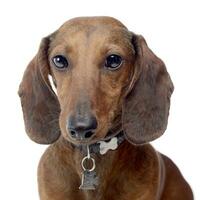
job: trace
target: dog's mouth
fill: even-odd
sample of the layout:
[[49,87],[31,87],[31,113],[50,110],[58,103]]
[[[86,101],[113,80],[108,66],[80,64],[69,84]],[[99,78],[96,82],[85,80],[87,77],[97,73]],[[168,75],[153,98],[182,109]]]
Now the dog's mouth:
[[[64,131],[62,128],[61,131],[63,130],[63,134],[62,134],[64,139],[70,143],[76,146],[80,146],[91,145],[97,143],[101,141],[107,141],[114,137],[120,132],[122,131],[122,116],[120,111],[113,120],[109,120],[110,122],[100,126],[99,127],[97,130],[92,130],[95,132],[88,137],[86,137],[86,134],[82,136],[80,134],[79,137],[74,137],[74,136],[68,127],[69,126],[65,126],[64,129]],[[76,134],[75,130],[74,133],[75,134]]]
[[72,138],[68,139],[68,141],[75,145],[79,145],[77,146],[82,145],[91,145],[97,142],[99,141],[97,140],[100,140],[95,137],[94,137],[90,139],[83,139],[85,140],[78,139],[74,139]]
[[120,132],[122,131],[122,125],[118,120],[118,123],[114,123],[114,126],[107,131],[106,130],[107,134],[103,134],[106,136],[102,137],[98,137],[98,135],[101,135],[97,133],[95,134],[90,138],[82,140],[83,139],[76,139],[68,136],[66,139],[71,143],[74,145],[79,146],[81,146],[92,145],[101,141],[107,141],[114,137]]

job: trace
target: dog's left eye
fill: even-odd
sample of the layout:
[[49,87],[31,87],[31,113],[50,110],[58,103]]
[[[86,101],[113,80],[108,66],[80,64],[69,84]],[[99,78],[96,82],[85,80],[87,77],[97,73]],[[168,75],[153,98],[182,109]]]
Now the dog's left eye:
[[105,67],[111,70],[113,70],[117,69],[121,66],[122,60],[122,59],[119,55],[111,54],[113,55],[109,55],[106,59],[105,63]]
[[63,69],[68,67],[68,61],[67,60],[64,56],[60,55],[58,55],[54,57],[53,58],[52,60],[54,64],[58,69]]

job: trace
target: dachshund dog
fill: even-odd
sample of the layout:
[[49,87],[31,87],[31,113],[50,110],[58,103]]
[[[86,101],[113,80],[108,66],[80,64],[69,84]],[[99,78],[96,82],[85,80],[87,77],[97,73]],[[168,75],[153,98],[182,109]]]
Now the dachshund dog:
[[154,200],[193,200],[193,195],[191,189],[176,166],[170,159],[156,151],[149,143],[163,134],[167,126],[170,103],[170,97],[173,91],[173,85],[164,63],[149,48],[144,38],[130,31],[119,21],[110,17],[82,17],[69,20],[56,31],[47,37],[43,38],[37,54],[30,63],[25,72],[19,89],[26,131],[29,137],[34,141],[41,144],[51,144],[43,155],[38,168],[38,176],[39,194],[41,200]]

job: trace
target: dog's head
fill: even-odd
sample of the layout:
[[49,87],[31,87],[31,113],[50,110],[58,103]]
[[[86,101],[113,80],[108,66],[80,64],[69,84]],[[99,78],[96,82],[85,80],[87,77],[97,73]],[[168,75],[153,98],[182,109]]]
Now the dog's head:
[[[89,17],[87,18],[76,18],[67,22],[51,35],[43,39],[38,52],[26,69],[19,91],[21,99],[24,116],[26,130],[31,139],[39,143],[49,144],[55,141],[59,138],[60,134],[69,141],[76,144],[93,143],[106,137],[108,132],[119,127],[123,129],[127,139],[132,143],[137,144],[145,143],[153,140],[162,135],[166,128],[167,124],[170,102],[170,97],[173,90],[173,85],[164,64],[148,47],[143,37],[128,31],[126,27],[115,19],[108,17]],[[47,76],[51,75],[56,88],[57,96],[54,92]]]

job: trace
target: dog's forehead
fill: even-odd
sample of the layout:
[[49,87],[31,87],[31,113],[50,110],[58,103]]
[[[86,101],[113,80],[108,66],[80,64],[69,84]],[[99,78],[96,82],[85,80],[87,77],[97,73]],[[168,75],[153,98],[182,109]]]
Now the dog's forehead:
[[88,45],[88,41],[91,45],[91,41],[95,41],[95,45],[99,42],[116,43],[116,41],[123,40],[123,39],[128,40],[126,39],[130,40],[130,34],[127,28],[119,21],[113,18],[109,17],[83,17],[79,18],[75,18],[68,21],[63,24],[58,30],[55,35],[52,45],[53,46],[68,44],[68,46],[80,46],[81,43],[87,43]]
[[62,37],[68,38],[73,36],[74,37],[86,36],[88,39],[91,35],[96,34],[101,34],[102,37],[106,36],[108,37],[113,35],[117,36],[116,31],[117,30],[118,35],[127,32],[127,28],[119,21],[113,18],[109,17],[82,17],[80,18],[75,18],[70,20],[66,22],[58,29],[56,38],[64,38]]
[[110,17],[77,17],[79,18],[74,18],[64,23],[61,27],[61,29],[64,28],[64,29],[69,28],[67,29],[72,28],[78,26],[94,26],[92,27],[108,26],[125,28],[126,30],[126,27],[118,20],[114,18]]

